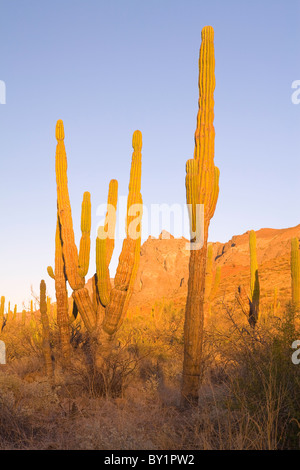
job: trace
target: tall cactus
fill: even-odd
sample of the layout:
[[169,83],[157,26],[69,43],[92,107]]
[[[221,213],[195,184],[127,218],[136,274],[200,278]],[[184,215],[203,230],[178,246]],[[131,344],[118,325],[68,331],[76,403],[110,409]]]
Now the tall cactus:
[[251,230],[249,234],[250,263],[250,301],[249,324],[254,328],[258,320],[259,312],[260,288],[259,279],[257,258],[256,249],[256,235],[254,230]]
[[[197,125],[195,133],[195,143],[194,158],[187,161],[186,170],[186,196],[189,209],[191,232],[188,291],[185,315],[184,336],[184,355],[182,389],[181,388],[182,404],[198,400],[201,371],[205,295],[205,280],[207,249],[208,232],[210,221],[214,214],[219,192],[219,170],[214,164],[214,144],[215,132],[213,124],[214,116],[215,63],[214,52],[214,32],[212,26],[205,26],[202,31],[202,40],[199,59],[199,108],[197,118]],[[203,205],[203,243],[199,243],[199,239],[193,235],[199,233],[199,222],[196,217],[199,212],[200,205]]]
[[[141,184],[141,159],[142,135],[140,131],[135,131],[133,135],[133,151],[127,207],[126,237],[124,241],[115,278],[114,287],[110,287],[109,266],[114,246],[115,216],[107,212],[104,227],[100,228],[96,242],[96,273],[93,279],[93,299],[90,298],[88,291],[85,287],[85,276],[87,272],[89,259],[90,204],[86,204],[86,211],[83,204],[81,229],[82,233],[79,255],[75,242],[70,202],[68,190],[67,169],[67,161],[64,143],[64,131],[63,122],[59,120],[56,126],[57,147],[56,152],[56,172],[59,237],[61,241],[62,258],[64,263],[64,273],[73,291],[73,297],[86,328],[90,334],[98,339],[102,336],[112,337],[119,327],[129,300],[136,275],[139,260],[141,235],[139,231],[137,237],[132,236],[131,230],[135,225],[137,217],[132,212],[136,203],[139,205],[138,229],[140,225],[142,201],[140,192]],[[116,208],[117,202],[117,180],[112,180],[109,187],[108,204]],[[49,275],[54,274],[48,268]]]
[[294,307],[299,308],[300,304],[300,269],[299,246],[299,241],[297,237],[296,237],[291,240],[291,276],[292,298],[292,302]]
[[5,296],[1,296],[0,305],[0,319],[1,331],[4,327],[6,322],[5,313]]
[[43,334],[43,350],[45,363],[45,367],[46,373],[48,377],[53,377],[53,371],[51,354],[50,341],[50,333],[49,320],[47,312],[46,289],[46,285],[43,279],[40,284],[40,309],[42,326]]
[[207,257],[206,269],[205,286],[205,313],[204,317],[206,318],[210,317],[211,313],[211,305],[216,296],[219,287],[221,276],[221,267],[217,265],[214,278],[213,277],[213,271],[212,267],[213,263],[213,247],[211,244],[208,246]]

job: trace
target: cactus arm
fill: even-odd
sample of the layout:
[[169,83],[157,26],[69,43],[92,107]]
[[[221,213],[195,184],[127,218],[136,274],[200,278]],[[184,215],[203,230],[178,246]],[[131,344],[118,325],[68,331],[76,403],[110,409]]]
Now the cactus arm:
[[258,320],[259,311],[260,289],[258,267],[256,249],[256,235],[254,230],[251,230],[249,234],[249,239],[250,261],[250,305],[249,322],[252,327],[256,327],[255,326]]
[[73,290],[83,288],[85,283],[83,278],[78,271],[79,263],[77,247],[76,248],[70,201],[68,189],[67,168],[67,160],[64,142],[64,131],[63,122],[59,119],[56,126],[56,137],[57,141],[56,154],[56,172],[57,194],[58,213],[61,229],[61,235],[66,274],[69,284]]
[[[123,242],[122,250],[119,258],[119,262],[115,278],[115,284],[110,296],[110,303],[106,306],[105,317],[102,326],[103,330],[110,335],[114,334],[119,326],[126,312],[124,307],[128,305],[132,291],[133,284],[136,276],[140,255],[141,232],[142,202],[142,198],[140,193],[141,187],[141,161],[142,135],[140,131],[135,131],[133,135],[132,143],[134,151],[133,151],[129,185],[129,192],[127,202],[126,233],[127,235]],[[132,207],[138,203],[139,214],[137,227],[134,225],[136,221],[136,215],[132,215],[131,211]]]
[[113,179],[110,182],[109,187],[107,203],[107,211],[105,220],[104,225],[104,229],[107,234],[106,248],[107,266],[109,266],[112,256],[114,250],[115,240],[116,213],[117,206],[118,192],[118,184],[117,180]]
[[97,287],[100,301],[102,306],[106,307],[110,301],[111,285],[109,267],[114,248],[115,238],[116,214],[118,191],[118,182],[114,179],[110,181],[107,202],[107,211],[104,226],[98,227],[98,235],[96,241],[96,269]]
[[107,306],[110,300],[111,285],[110,278],[109,269],[107,263],[107,240],[106,236],[104,232],[104,227],[100,226],[98,230],[98,235],[96,241],[96,269],[98,284],[98,290],[101,304],[105,307]]
[[90,298],[88,290],[86,288],[82,288],[77,290],[73,291],[72,296],[77,305],[78,310],[80,314],[85,326],[89,333],[92,333],[95,327],[96,323],[96,313],[94,309],[93,304]]
[[79,257],[79,275],[83,278],[87,275],[89,267],[90,251],[90,242],[91,220],[91,208],[90,193],[86,191],[83,196],[81,218],[81,230],[82,234],[80,242]]

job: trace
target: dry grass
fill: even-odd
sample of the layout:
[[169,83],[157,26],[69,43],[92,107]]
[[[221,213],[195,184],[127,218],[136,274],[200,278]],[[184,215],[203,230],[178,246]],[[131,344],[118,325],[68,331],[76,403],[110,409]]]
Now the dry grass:
[[44,376],[38,323],[32,336],[32,326],[6,325],[1,337],[7,344],[8,362],[0,371],[0,449],[81,449],[130,450],[141,449],[164,450],[229,449],[268,449],[299,448],[300,405],[298,400],[300,380],[298,369],[291,361],[291,342],[300,337],[294,313],[289,306],[279,319],[267,314],[254,333],[249,327],[246,320],[236,307],[229,308],[223,305],[213,315],[206,327],[203,375],[199,405],[183,411],[178,407],[183,353],[183,311],[172,304],[157,303],[148,317],[139,312],[131,312],[119,334],[120,345],[107,360],[101,375],[95,373],[94,365],[87,360],[86,349],[88,345],[80,321],[73,328],[73,359],[71,368],[66,372],[62,371],[58,349],[57,327],[53,321],[51,341],[55,371],[55,381],[48,381]]

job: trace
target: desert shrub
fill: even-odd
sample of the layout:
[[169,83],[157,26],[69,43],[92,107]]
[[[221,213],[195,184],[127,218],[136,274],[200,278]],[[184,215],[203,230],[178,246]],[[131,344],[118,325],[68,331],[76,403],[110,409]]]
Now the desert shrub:
[[300,420],[300,406],[299,399],[300,371],[291,361],[292,350],[291,345],[294,340],[300,337],[300,332],[297,328],[297,314],[291,305],[286,305],[285,314],[280,321],[272,319],[262,325],[258,324],[255,330],[246,327],[232,311],[225,311],[231,325],[222,339],[222,333],[218,329],[218,334],[213,336],[215,341],[216,355],[219,359],[216,363],[215,369],[222,369],[223,383],[227,389],[226,407],[232,412],[237,413],[247,425],[248,434],[245,443],[249,448],[262,449],[299,448],[298,427]]

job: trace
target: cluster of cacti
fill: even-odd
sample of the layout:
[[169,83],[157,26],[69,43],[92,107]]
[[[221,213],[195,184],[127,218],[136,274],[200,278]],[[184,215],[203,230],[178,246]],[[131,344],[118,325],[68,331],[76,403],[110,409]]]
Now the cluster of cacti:
[[[141,233],[140,226],[142,213],[141,180],[141,159],[142,135],[140,131],[135,131],[133,135],[133,150],[127,206],[126,235],[123,245],[114,281],[114,287],[111,286],[109,271],[109,266],[114,247],[115,213],[117,202],[117,181],[113,180],[109,184],[108,209],[104,226],[99,228],[96,244],[96,273],[93,278],[93,295],[91,300],[88,291],[85,287],[85,277],[89,269],[90,247],[91,212],[90,195],[87,191],[84,195],[82,206],[81,229],[82,235],[80,243],[79,254],[75,241],[68,188],[67,171],[67,160],[64,142],[64,131],[63,122],[59,120],[56,126],[56,137],[57,141],[56,156],[57,208],[58,217],[56,235],[55,266],[55,274],[52,268],[48,267],[48,274],[55,279],[55,283],[57,303],[57,319],[60,329],[60,334],[65,358],[69,358],[69,326],[68,301],[66,285],[67,280],[72,289],[75,308],[78,309],[87,331],[100,343],[112,338],[120,325],[127,309],[138,267],[140,251]],[[132,209],[138,203],[139,217],[132,213]],[[135,234],[131,233],[135,220]]]
[[[185,316],[184,337],[184,355],[182,393],[182,403],[198,400],[198,393],[201,373],[203,330],[205,294],[205,280],[208,232],[210,221],[214,214],[219,192],[219,170],[214,164],[214,144],[215,132],[213,124],[214,116],[215,63],[214,52],[214,32],[211,26],[203,27],[199,61],[199,109],[197,117],[197,125],[195,135],[195,143],[194,158],[186,162],[186,197],[189,210],[191,233],[188,291]],[[201,212],[203,216],[203,221],[199,220]]]
[[0,332],[5,326],[6,325],[11,323],[11,322],[16,320],[17,312],[17,305],[14,306],[14,310],[12,312],[11,307],[11,302],[9,301],[8,303],[7,312],[5,312],[5,296],[2,296],[0,302]]
[[300,305],[300,269],[299,246],[299,241],[297,237],[296,237],[291,240],[291,281],[292,297],[292,301],[294,308],[298,309]]
[[256,249],[256,235],[254,230],[251,230],[249,234],[250,263],[250,296],[249,303],[250,307],[249,318],[249,324],[254,328],[258,320],[259,312],[260,289],[259,280],[258,267]]
[[218,291],[219,286],[221,277],[221,267],[217,265],[214,278],[213,275],[213,247],[211,243],[208,247],[207,254],[206,270],[205,283],[205,318],[209,318],[211,315],[211,305],[215,298]]

